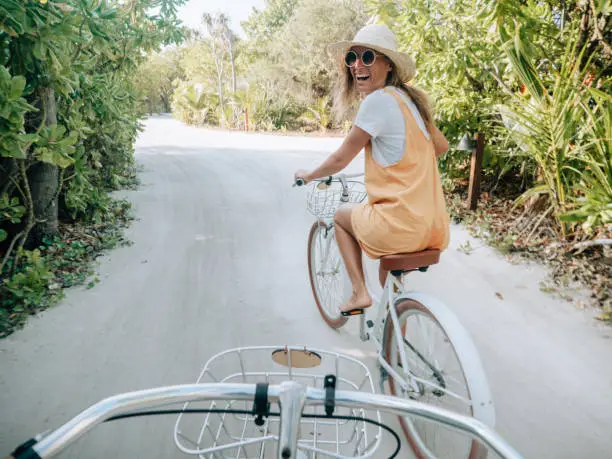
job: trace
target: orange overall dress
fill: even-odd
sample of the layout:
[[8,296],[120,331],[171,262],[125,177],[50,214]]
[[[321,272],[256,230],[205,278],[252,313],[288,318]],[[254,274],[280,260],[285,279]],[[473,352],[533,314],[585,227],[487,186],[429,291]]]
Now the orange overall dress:
[[449,245],[450,222],[445,203],[435,153],[433,142],[427,139],[417,124],[410,109],[401,97],[394,91],[385,88],[386,92],[394,96],[401,108],[405,123],[405,150],[401,160],[396,164],[384,168],[372,158],[372,146],[370,141],[366,147],[365,182],[369,203],[356,206],[351,215],[352,226],[362,250],[372,259],[391,254],[414,252],[432,248],[443,250]]

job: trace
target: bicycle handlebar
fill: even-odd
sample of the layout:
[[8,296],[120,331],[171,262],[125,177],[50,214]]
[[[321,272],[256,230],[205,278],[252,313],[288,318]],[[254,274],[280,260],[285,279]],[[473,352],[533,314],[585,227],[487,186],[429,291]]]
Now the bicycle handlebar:
[[[340,181],[344,183],[345,179],[355,178],[364,176],[364,173],[359,173],[345,174],[341,174],[333,175],[323,178],[314,179],[313,181],[320,182],[327,182],[328,184],[335,180]],[[303,186],[305,183],[304,178],[298,177],[295,182],[296,187]]]
[[[160,407],[165,405],[195,401],[231,400],[242,401],[255,401],[257,384],[244,384],[210,383],[169,386],[115,395],[94,404],[48,435],[39,440],[31,439],[12,453],[14,459],[39,459],[53,457],[97,425],[114,417],[125,414],[143,413],[143,410]],[[334,406],[378,410],[401,416],[412,416],[443,424],[453,429],[469,435],[491,448],[504,459],[520,459],[521,457],[512,447],[495,432],[478,420],[419,402],[389,396],[353,391],[335,391]],[[281,404],[281,425],[278,449],[278,458],[294,457],[297,444],[297,430],[304,406],[324,405],[329,400],[324,389],[303,386],[295,381],[287,381],[277,385],[269,385],[267,389],[267,398],[269,402]]]

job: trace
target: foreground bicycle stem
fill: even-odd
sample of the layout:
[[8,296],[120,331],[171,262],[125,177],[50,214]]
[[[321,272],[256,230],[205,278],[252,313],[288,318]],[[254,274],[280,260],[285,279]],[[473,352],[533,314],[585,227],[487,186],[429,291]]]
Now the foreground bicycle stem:
[[[170,386],[121,394],[103,400],[93,405],[56,430],[40,440],[30,440],[12,454],[15,459],[33,459],[53,457],[97,425],[116,416],[136,413],[173,404],[195,401],[230,400],[251,401],[255,400],[257,384],[237,384],[211,383]],[[340,407],[374,409],[401,416],[413,416],[443,424],[480,441],[505,459],[520,459],[520,455],[496,433],[477,420],[418,402],[388,396],[352,391],[334,391],[334,405]],[[281,422],[277,459],[295,458],[297,453],[298,432],[301,413],[305,406],[323,405],[330,400],[325,390],[304,386],[294,381],[289,381],[267,387],[267,402],[280,404]]]

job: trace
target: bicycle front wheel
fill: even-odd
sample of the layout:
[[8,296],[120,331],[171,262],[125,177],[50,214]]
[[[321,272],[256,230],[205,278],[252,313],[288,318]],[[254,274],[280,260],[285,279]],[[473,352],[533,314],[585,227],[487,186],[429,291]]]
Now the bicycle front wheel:
[[[386,322],[384,346],[386,360],[395,371],[404,378],[404,367],[401,356],[403,352],[410,373],[415,377],[410,387],[404,387],[390,375],[389,380],[389,387],[391,395],[419,401],[453,411],[466,416],[474,416],[474,401],[488,399],[488,386],[484,377],[484,372],[476,374],[468,374],[470,366],[465,364],[468,357],[480,361],[478,356],[457,352],[453,339],[453,331],[444,328],[430,309],[418,301],[411,299],[402,299],[396,304],[396,308],[400,330],[397,334],[390,316]],[[400,417],[399,420],[406,437],[413,451],[418,458],[481,459],[486,457],[487,452],[484,446],[468,437],[439,424],[414,418]],[[483,384],[469,384],[477,379]],[[458,331],[465,337],[467,332],[462,329]],[[476,352],[474,347],[468,353]],[[480,389],[485,393],[478,393]]]
[[346,296],[347,284],[347,278],[339,249],[336,242],[333,226],[321,221],[315,221],[311,229],[308,241],[308,260],[310,281],[316,305],[327,324],[333,328],[339,328],[347,322],[347,317],[342,316],[339,308]]

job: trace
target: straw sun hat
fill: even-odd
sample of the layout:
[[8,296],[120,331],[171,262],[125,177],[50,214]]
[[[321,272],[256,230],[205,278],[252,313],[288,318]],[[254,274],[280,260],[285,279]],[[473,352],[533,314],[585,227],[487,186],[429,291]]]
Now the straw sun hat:
[[407,82],[413,79],[416,71],[416,66],[414,60],[406,53],[398,51],[398,42],[396,36],[386,25],[373,24],[366,26],[359,30],[352,41],[343,41],[332,44],[328,46],[328,51],[337,62],[344,66],[343,60],[349,49],[354,46],[361,46],[369,48],[388,57],[393,63],[402,82]]

